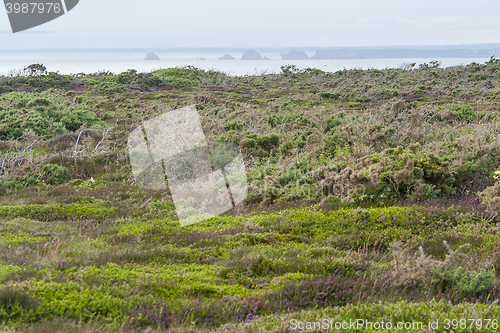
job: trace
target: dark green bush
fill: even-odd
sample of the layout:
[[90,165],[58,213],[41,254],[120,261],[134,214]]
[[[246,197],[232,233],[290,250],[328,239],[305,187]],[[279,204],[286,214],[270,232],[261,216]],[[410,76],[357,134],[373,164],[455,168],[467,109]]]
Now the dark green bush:
[[228,121],[225,126],[226,129],[230,130],[241,131],[244,127],[244,122],[240,120],[234,120],[232,121]]
[[259,137],[257,140],[258,145],[264,149],[265,150],[270,150],[275,147],[279,146],[279,136],[275,133],[268,134],[270,135]]
[[432,269],[433,278],[432,283],[435,289],[440,292],[448,291],[453,287],[458,291],[461,297],[472,297],[487,296],[491,286],[495,279],[495,272],[482,270],[480,272],[472,271],[467,271],[462,268],[461,267],[454,271],[448,271],[445,267],[441,266]]
[[69,179],[68,172],[68,168],[55,164],[48,164],[43,167],[43,171],[46,172],[47,176],[48,176],[47,183],[53,185],[59,184]]
[[51,138],[57,135],[75,131],[85,124],[89,127],[93,126],[99,122],[99,118],[91,111],[82,106],[70,106],[67,100],[57,97],[41,94],[10,93],[0,97],[0,103],[4,105],[0,107],[0,137],[9,138],[17,138],[23,135],[25,130],[30,129],[39,135]]
[[321,92],[320,94],[322,98],[329,99],[337,100],[339,99],[341,95],[340,92]]
[[341,141],[339,134],[334,132],[334,133],[326,138],[321,148],[321,152],[327,154],[325,155],[334,156],[335,152],[336,149],[340,146],[343,141],[342,139]]
[[454,104],[451,109],[452,112],[456,112],[458,116],[458,120],[461,121],[466,121],[468,122],[476,120],[477,115],[476,114],[473,110],[472,106],[468,105],[466,105]]
[[274,133],[267,135],[259,137],[256,133],[248,133],[240,143],[242,147],[252,151],[259,157],[268,157],[272,149],[279,146],[279,136]]
[[342,119],[338,117],[331,117],[327,122],[324,131],[324,133],[328,133],[329,131],[335,127],[336,127],[342,124]]
[[3,322],[18,316],[24,312],[37,308],[37,301],[24,291],[15,289],[11,287],[5,287],[0,290],[0,320]]

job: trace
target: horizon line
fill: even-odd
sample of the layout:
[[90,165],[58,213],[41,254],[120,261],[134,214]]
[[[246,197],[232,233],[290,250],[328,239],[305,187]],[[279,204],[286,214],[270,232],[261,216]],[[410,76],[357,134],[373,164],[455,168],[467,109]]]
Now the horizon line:
[[5,49],[0,49],[0,52],[19,52],[48,51],[55,51],[59,52],[64,51],[125,51],[148,52],[168,52],[186,50],[200,51],[202,50],[207,51],[209,50],[221,52],[225,50],[238,51],[243,51],[249,49],[274,51],[293,50],[309,50],[313,51],[323,49],[379,49],[402,48],[417,49],[430,48],[436,50],[441,47],[448,49],[456,47],[460,48],[483,47],[481,48],[489,47],[500,49],[500,43],[478,43],[474,44],[447,44],[425,45],[413,45],[409,44],[403,45],[365,46],[301,46],[271,47],[267,46],[253,47],[210,46],[200,47],[185,46],[167,47],[158,46],[150,47],[96,47],[66,48],[27,48]]

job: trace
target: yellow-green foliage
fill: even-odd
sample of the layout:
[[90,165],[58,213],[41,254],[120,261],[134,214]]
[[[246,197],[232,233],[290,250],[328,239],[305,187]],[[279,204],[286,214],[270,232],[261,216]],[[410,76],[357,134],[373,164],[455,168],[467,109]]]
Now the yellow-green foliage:
[[3,280],[7,275],[8,277],[11,273],[15,273],[21,271],[22,269],[21,267],[13,265],[10,265],[0,264],[0,280]]
[[48,204],[34,205],[36,204],[21,206],[0,206],[0,216],[15,217],[19,216],[33,218],[46,221],[51,220],[72,218],[73,217],[88,217],[103,218],[107,216],[111,216],[117,209],[116,207],[107,208],[94,205],[84,205],[75,203],[76,204]]

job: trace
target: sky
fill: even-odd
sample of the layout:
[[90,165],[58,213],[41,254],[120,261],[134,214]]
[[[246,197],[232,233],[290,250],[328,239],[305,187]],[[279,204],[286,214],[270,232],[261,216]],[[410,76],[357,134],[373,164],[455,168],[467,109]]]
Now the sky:
[[0,9],[0,49],[77,48],[218,47],[318,47],[382,46],[391,45],[430,45],[500,43],[500,0],[488,0],[465,1],[459,0],[405,0],[357,0],[341,1],[329,0],[287,1],[265,0],[239,1],[231,0],[192,0],[182,1],[148,0],[81,0],[72,11],[57,19],[25,32],[13,34],[5,10]]

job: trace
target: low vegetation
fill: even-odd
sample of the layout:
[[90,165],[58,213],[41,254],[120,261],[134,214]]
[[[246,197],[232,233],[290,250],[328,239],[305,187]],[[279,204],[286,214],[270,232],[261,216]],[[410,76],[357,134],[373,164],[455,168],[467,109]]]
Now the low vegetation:
[[[487,63],[441,68],[438,62],[383,70],[345,70],[332,73],[284,65],[282,73],[239,77],[188,67],[142,73],[132,70],[119,74],[104,72],[63,76],[36,64],[0,78],[0,318],[5,332],[291,332],[296,321],[316,321],[327,317],[337,321],[357,320],[422,322],[426,330],[429,321],[458,320],[453,332],[472,332],[473,328],[460,326],[460,319],[484,319],[480,332],[498,332],[498,327],[485,322],[499,318],[500,278],[500,117],[500,60],[492,58]],[[169,190],[148,190],[136,186],[129,163],[127,137],[140,123],[168,111],[195,103],[208,141],[237,143],[244,153],[249,191],[246,202],[221,216],[186,227],[180,227]]]

